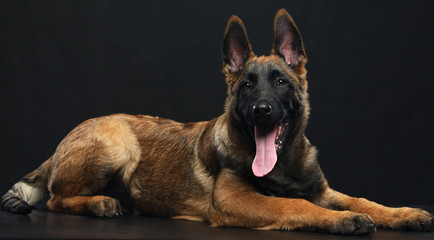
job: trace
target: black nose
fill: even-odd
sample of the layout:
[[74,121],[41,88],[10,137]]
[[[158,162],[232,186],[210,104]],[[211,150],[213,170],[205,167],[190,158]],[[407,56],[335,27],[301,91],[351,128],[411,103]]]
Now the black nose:
[[253,112],[255,116],[260,118],[261,117],[265,117],[271,114],[272,110],[272,108],[269,102],[265,100],[259,100],[253,107]]

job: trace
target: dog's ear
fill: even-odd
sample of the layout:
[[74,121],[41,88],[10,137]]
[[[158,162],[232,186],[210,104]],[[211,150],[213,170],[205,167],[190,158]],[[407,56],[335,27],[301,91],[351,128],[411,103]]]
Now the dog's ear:
[[293,68],[296,73],[303,75],[307,72],[304,67],[307,62],[307,58],[304,47],[303,41],[300,33],[292,18],[289,14],[285,9],[280,9],[276,14],[274,22],[274,41],[273,45],[272,54],[275,54],[281,56],[289,66]]
[[232,74],[240,72],[244,67],[244,65],[248,58],[254,55],[251,49],[251,46],[248,40],[247,33],[243,23],[240,18],[236,16],[232,16],[229,20],[224,34],[223,45],[223,73],[228,74]]

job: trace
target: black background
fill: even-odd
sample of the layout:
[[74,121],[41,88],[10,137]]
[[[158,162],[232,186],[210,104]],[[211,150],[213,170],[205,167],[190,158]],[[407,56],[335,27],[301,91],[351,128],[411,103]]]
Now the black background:
[[294,18],[303,36],[309,61],[307,66],[312,110],[307,136],[319,149],[319,161],[332,187],[347,194],[364,197],[387,204],[434,204],[433,112],[434,74],[434,7],[431,1],[223,1],[0,1],[0,82],[1,137],[0,192],[4,194],[14,182],[35,168],[52,154],[60,140],[75,126],[88,118],[120,112],[134,114],[150,114],[186,122],[212,119],[222,114],[226,90],[221,67],[221,42],[227,19],[233,14],[243,18],[255,53],[259,55],[268,54],[271,49],[273,17],[278,9],[285,7]]

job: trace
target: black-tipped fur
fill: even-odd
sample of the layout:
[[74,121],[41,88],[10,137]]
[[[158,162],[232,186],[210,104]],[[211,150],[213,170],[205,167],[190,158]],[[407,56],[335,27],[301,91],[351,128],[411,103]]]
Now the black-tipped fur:
[[162,118],[143,115],[135,116],[120,114],[91,119],[79,125],[64,138],[51,158],[12,187],[1,200],[1,207],[10,212],[26,214],[32,211],[32,205],[42,199],[44,194],[51,193],[47,204],[48,210],[66,213],[104,217],[114,217],[122,214],[118,193],[123,204],[133,212],[161,217],[199,221],[207,221],[213,226],[246,227],[267,230],[307,230],[349,235],[367,235],[379,228],[420,230],[427,231],[434,229],[434,217],[426,211],[412,208],[389,208],[362,198],[355,198],[330,189],[318,163],[315,149],[304,135],[309,114],[309,106],[305,65],[307,60],[301,35],[292,18],[283,8],[276,14],[273,50],[269,56],[255,56],[251,48],[244,25],[239,17],[231,16],[225,32],[223,47],[223,70],[228,88],[224,114],[210,121],[185,124]]

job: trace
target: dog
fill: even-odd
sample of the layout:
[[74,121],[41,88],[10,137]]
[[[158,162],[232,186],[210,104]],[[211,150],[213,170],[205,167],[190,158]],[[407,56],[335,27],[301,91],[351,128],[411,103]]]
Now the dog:
[[389,208],[365,199],[351,197],[330,188],[317,162],[317,149],[304,137],[310,110],[307,91],[306,68],[307,59],[302,38],[292,18],[285,9],[276,12],[274,23],[274,39],[271,54],[267,56],[256,56],[252,51],[243,22],[236,15],[230,18],[225,31],[223,41],[223,72],[226,76],[227,94],[223,114],[214,120],[192,123],[180,123],[167,119],[142,115],[117,114],[87,120],[75,128],[61,141],[53,155],[38,168],[21,179],[2,197],[1,206],[7,211],[20,214],[30,214],[33,205],[49,193],[48,210],[66,213],[104,217],[116,217],[126,212],[179,219],[209,222],[211,226],[242,227],[269,230],[290,230],[317,231],[336,234],[363,235],[369,234],[380,228],[428,231],[434,228],[434,217],[424,210],[411,208]]

